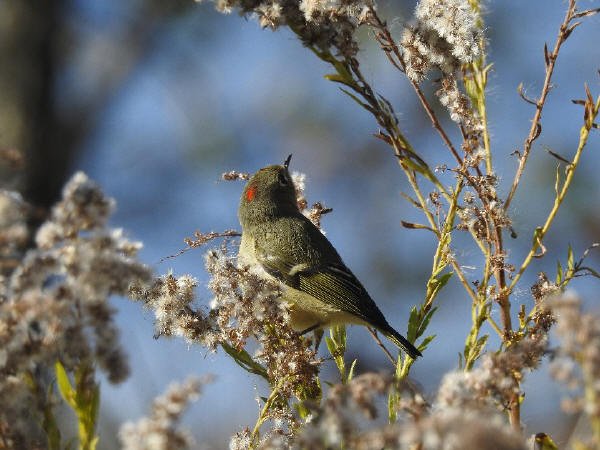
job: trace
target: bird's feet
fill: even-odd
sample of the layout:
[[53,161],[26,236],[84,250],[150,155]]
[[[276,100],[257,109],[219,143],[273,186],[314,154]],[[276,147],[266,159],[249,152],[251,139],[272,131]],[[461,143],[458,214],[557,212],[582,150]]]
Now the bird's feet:
[[321,324],[317,323],[315,325],[311,326],[304,330],[299,333],[301,336],[306,334],[314,330],[315,346],[315,352],[318,352],[318,349],[322,339],[324,332],[322,328],[320,328]]

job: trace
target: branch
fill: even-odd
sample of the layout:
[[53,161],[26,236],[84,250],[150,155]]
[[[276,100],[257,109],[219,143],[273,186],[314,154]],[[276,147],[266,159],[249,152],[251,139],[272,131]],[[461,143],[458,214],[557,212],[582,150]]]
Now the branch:
[[[395,67],[405,74],[405,63],[400,54],[399,47],[394,40],[389,31],[385,22],[380,19],[373,6],[370,6],[370,16],[371,20],[370,25],[377,30],[375,38],[391,63]],[[463,162],[456,149],[445,132],[432,108],[429,104],[418,84],[412,80],[408,78],[410,83],[422,104],[434,127],[440,135],[445,144],[449,149],[456,160],[461,166]]]
[[545,50],[546,74],[540,98],[535,102],[536,108],[529,134],[524,144],[524,149],[519,161],[519,165],[509,193],[504,204],[504,211],[508,210],[509,207],[518,185],[526,164],[531,148],[533,141],[538,137],[541,132],[540,120],[542,112],[546,99],[551,87],[551,79],[560,48],[563,43],[568,37],[572,30],[569,28],[569,24],[573,18],[576,10],[575,5],[577,0],[569,0],[569,5],[564,19],[559,29],[559,33],[552,53],[548,55],[546,45]]
[[186,252],[194,248],[197,248],[210,241],[217,238],[222,237],[238,237],[243,235],[239,232],[232,229],[222,232],[218,232],[202,233],[198,231],[195,232],[195,239],[185,238],[184,242],[189,246],[176,253],[162,258],[159,262],[160,263],[164,262],[167,259],[171,259],[177,257]]
[[566,195],[577,167],[583,150],[588,140],[590,130],[593,129],[594,120],[598,116],[600,108],[600,97],[599,95],[595,103],[590,103],[589,94],[585,107],[584,124],[580,131],[580,138],[577,150],[572,162],[566,169],[567,175],[562,187],[559,192],[558,187],[558,178],[557,180],[556,191],[557,193],[553,207],[548,216],[544,224],[541,228],[536,229],[534,239],[533,245],[512,282],[508,288],[508,293],[512,292],[517,283],[535,255],[544,237],[548,231]]

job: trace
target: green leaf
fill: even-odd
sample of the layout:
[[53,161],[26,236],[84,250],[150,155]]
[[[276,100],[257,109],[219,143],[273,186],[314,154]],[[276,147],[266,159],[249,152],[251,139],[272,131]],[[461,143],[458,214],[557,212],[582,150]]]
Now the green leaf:
[[407,331],[407,338],[410,342],[414,342],[416,339],[416,333],[419,325],[418,321],[419,317],[416,306],[413,306],[410,313]]
[[337,351],[344,353],[346,349],[346,344],[347,340],[346,329],[344,325],[338,325],[331,328],[330,331],[331,338],[334,340],[335,346]]
[[302,419],[306,419],[310,414],[312,412],[308,408],[304,406],[303,402],[299,402],[294,404],[294,407],[297,411],[299,415]]
[[222,348],[232,357],[237,364],[245,370],[251,373],[256,374],[262,377],[266,380],[270,382],[267,373],[266,369],[260,364],[254,361],[252,357],[248,353],[246,350],[238,351],[227,343],[221,343]]
[[437,306],[431,309],[425,316],[420,325],[416,333],[417,338],[421,336],[425,331],[433,315],[438,308]]
[[417,347],[419,351],[423,352],[427,347],[428,345],[437,335],[431,335],[427,337],[426,337],[418,347]]
[[332,355],[334,355],[336,350],[335,342],[331,338],[326,336],[325,339],[326,344],[329,351]]
[[337,71],[340,75],[342,77],[348,81],[354,83],[354,79],[347,66],[347,63],[343,60],[339,60],[332,56],[330,61],[334,66]]
[[347,380],[348,382],[352,380],[354,374],[354,370],[357,362],[357,358],[356,360],[355,358],[351,365],[348,375]]
[[562,266],[559,259],[558,261],[557,259],[557,271],[556,284],[559,285],[562,283],[563,279],[563,271]]
[[451,271],[441,276],[438,281],[439,281],[440,289],[445,286],[454,273],[455,272]]
[[480,356],[487,342],[489,335],[487,334],[482,336],[477,340],[477,341],[473,348],[469,357],[469,359],[473,361],[477,360]]
[[420,165],[411,159],[410,159],[406,157],[405,158],[401,158],[403,163],[409,168],[421,174],[430,181],[434,181],[430,174],[428,169],[425,167]]
[[568,259],[567,266],[569,275],[570,274],[572,274],[574,267],[574,261],[573,250],[570,244],[568,247]]
[[344,350],[346,349],[347,339],[346,327],[343,325],[341,325],[335,328],[338,328],[338,332],[340,336],[340,344],[343,346]]
[[[440,291],[447,283],[453,274],[455,272],[448,272],[442,275],[438,278],[435,277],[439,271],[436,271],[436,273],[433,273],[427,285],[427,303],[431,303],[434,298],[438,295]],[[442,265],[442,270],[444,268]]]
[[351,98],[357,103],[365,109],[373,114],[375,114],[375,112],[373,108],[369,105],[360,100],[358,97],[347,90],[343,88],[339,89]]
[[76,393],[71,384],[65,369],[63,365],[57,360],[55,364],[56,377],[59,390],[61,394],[67,403],[75,410],[77,410]]
[[465,344],[463,352],[465,361],[465,365],[466,363],[472,360],[472,349],[474,344],[473,341],[472,343],[473,339],[472,333],[471,335],[465,343]]
[[451,277],[454,273],[455,272],[451,271],[442,275],[440,278],[436,279],[431,297],[431,298],[435,298],[439,292],[447,283]]
[[326,74],[328,75],[324,75],[324,78],[330,81],[336,82],[344,84],[348,84],[347,80],[341,75],[339,74]]
[[394,390],[392,389],[389,394],[388,397],[388,411],[389,423],[391,424],[395,423],[397,418],[396,411],[396,407],[398,400],[398,393]]
[[346,330],[344,325],[330,327],[330,334],[331,338],[325,338],[328,349],[332,356],[340,373],[342,383],[346,383],[347,379],[346,368],[344,358],[346,347]]

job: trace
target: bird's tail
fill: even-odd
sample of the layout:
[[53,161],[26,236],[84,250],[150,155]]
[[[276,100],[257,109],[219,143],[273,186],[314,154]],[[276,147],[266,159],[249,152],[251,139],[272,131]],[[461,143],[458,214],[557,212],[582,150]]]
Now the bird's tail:
[[385,329],[381,329],[381,332],[392,342],[399,348],[405,351],[411,358],[415,359],[418,357],[422,356],[421,352],[403,336],[392,328],[390,327]]

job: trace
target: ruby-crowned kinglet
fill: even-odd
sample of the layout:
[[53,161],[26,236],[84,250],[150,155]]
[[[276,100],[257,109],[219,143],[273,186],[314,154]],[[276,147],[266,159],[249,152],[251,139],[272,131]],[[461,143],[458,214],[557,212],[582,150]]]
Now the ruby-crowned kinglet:
[[384,334],[387,338],[413,358],[422,356],[418,349],[390,326],[381,312],[360,282],[346,266],[333,246],[314,224],[300,212],[296,199],[295,189],[288,168],[291,154],[284,164],[268,166],[261,169],[247,182],[242,194],[238,214],[242,227],[242,238],[237,260],[242,264],[251,266],[258,265],[264,269],[265,276],[275,278],[285,285],[283,299],[290,303],[291,327],[296,330],[304,332],[315,329],[320,329],[339,324],[359,324],[375,328]]

